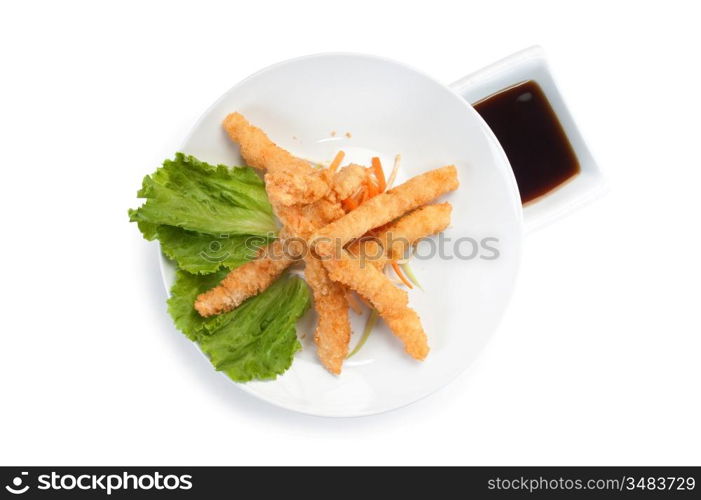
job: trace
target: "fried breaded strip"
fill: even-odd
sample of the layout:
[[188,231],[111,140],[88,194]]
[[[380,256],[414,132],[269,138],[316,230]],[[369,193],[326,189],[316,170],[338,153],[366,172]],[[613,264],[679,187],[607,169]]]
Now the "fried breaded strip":
[[[448,202],[422,207],[385,226],[382,231],[376,234],[373,239],[369,239],[350,246],[348,251],[363,252],[361,258],[371,262],[378,270],[383,268],[388,259],[401,259],[409,247],[423,238],[442,231],[449,225],[452,207]],[[401,313],[397,309],[402,302],[395,302],[389,310],[386,306],[381,312],[370,296],[366,296],[378,310],[393,331],[405,332],[398,336],[407,345],[407,352],[417,359],[423,359],[428,351],[427,341],[425,335],[415,312],[407,307]],[[325,262],[326,268],[330,266],[336,270],[331,273],[332,279],[338,279],[342,267],[353,273],[354,264],[339,264]],[[394,290],[403,291],[393,287],[383,274],[373,277],[371,272],[367,280],[374,279],[384,283],[385,288],[388,283]],[[352,279],[361,280],[362,276],[352,273]],[[358,269],[363,267],[363,260],[356,261]],[[346,279],[344,284],[352,288],[350,280]],[[410,326],[408,331],[403,330]]]
[[424,237],[439,233],[448,227],[451,219],[452,207],[449,202],[421,207],[385,227],[378,237],[388,259],[393,260],[402,259],[410,247]]
[[[314,297],[314,305],[318,317],[313,340],[317,346],[317,354],[321,362],[331,373],[340,374],[343,362],[348,352],[351,332],[346,291],[344,286],[329,279],[327,272],[319,260],[311,254],[305,255],[305,277]],[[330,194],[308,205],[282,206],[274,206],[276,213],[291,236],[306,241],[314,231],[337,219],[345,214],[335,197]]]
[[229,311],[239,306],[244,300],[265,290],[295,260],[283,250],[283,244],[282,240],[277,240],[262,250],[258,258],[233,269],[222,281],[218,286],[199,295],[196,300],[194,306],[201,316],[207,317]]
[[[330,192],[328,172],[316,170],[306,161],[295,157],[272,142],[262,130],[252,125],[239,113],[231,113],[224,121],[223,125],[232,140],[239,144],[241,153],[248,165],[266,170],[266,189],[276,214],[292,237],[307,239],[314,231],[343,215],[343,211],[334,194]],[[315,340],[319,348],[319,355],[322,362],[332,373],[339,373],[341,364],[347,350],[350,334],[347,303],[343,287],[329,280],[325,269],[310,257],[306,265],[310,268],[308,281],[314,295],[317,309],[323,311],[315,332]],[[342,298],[337,289],[343,290]]]
[[351,254],[361,259],[361,262],[369,262],[379,269],[383,268],[388,260],[402,259],[409,248],[423,238],[443,231],[450,223],[452,207],[449,203],[442,203],[422,207],[385,226],[381,231],[359,239],[349,245],[348,250]]
[[[347,355],[350,338],[350,329],[347,314],[348,305],[345,287],[330,278],[319,260],[310,255],[306,259],[305,277],[313,292],[319,319],[314,338],[317,345],[317,354],[324,365],[331,373],[340,374],[344,359]],[[398,258],[403,255],[407,248],[422,238],[441,231],[450,224],[451,205],[446,203],[420,208],[387,226],[377,235],[377,239],[363,242],[364,245],[379,245],[375,251],[365,248],[363,256],[380,269],[384,266],[388,258]],[[407,325],[415,327],[407,332],[408,337],[401,339],[408,345],[417,345],[406,350],[415,357],[420,356],[424,348],[409,337],[416,336],[416,324],[421,329],[418,318],[412,310],[407,308],[403,313],[403,318],[395,317],[391,311],[385,310],[384,317],[391,327],[403,329]],[[325,215],[327,221],[339,218],[338,212],[334,212],[334,205],[330,204]],[[343,315],[338,314],[343,311],[347,312]]]
[[406,352],[417,360],[423,360],[428,355],[429,349],[426,336],[417,313],[408,306],[408,295],[405,291],[394,286],[385,275],[373,266],[361,266],[360,261],[343,250],[340,259],[324,260],[323,264],[328,271],[331,279],[340,282],[354,290],[370,302],[387,324],[394,334],[403,342]]
[[300,175],[295,173],[282,172],[268,173],[265,176],[266,189],[269,193],[269,197],[272,203],[284,206],[288,206],[298,204],[307,204],[312,203],[329,193],[328,179],[330,175],[327,169],[320,169],[307,174]]
[[[313,254],[309,253],[305,258],[305,278],[312,291],[314,298],[314,303],[318,318],[313,340],[317,346],[317,354],[321,362],[331,373],[340,374],[343,362],[347,355],[351,332],[348,309],[349,307],[345,288],[342,284],[332,281],[323,265]],[[307,225],[297,236],[307,239],[316,230],[344,215],[344,211],[334,197],[328,196],[302,208],[301,213]]]
[[285,206],[301,203],[310,203],[320,198],[329,192],[329,184],[325,174],[311,166],[307,161],[296,157],[270,140],[266,134],[259,128],[252,125],[239,112],[228,114],[223,123],[223,127],[233,141],[239,144],[241,154],[247,165],[256,168],[266,170],[271,178],[265,182],[271,182],[271,186],[266,188],[270,198]]
[[[261,129],[253,126],[239,113],[231,113],[225,120],[223,125],[232,140],[239,144],[241,153],[248,165],[266,170],[266,189],[276,214],[291,237],[308,239],[313,232],[344,215],[338,193],[331,190],[328,170],[317,171],[306,161],[295,157],[273,143]],[[306,275],[315,299],[315,305],[319,313],[319,319],[314,338],[318,348],[318,354],[323,364],[333,373],[340,373],[342,363],[347,353],[350,336],[350,327],[345,287],[330,280],[325,268],[313,255],[306,257]],[[359,174],[367,175],[362,167],[357,166],[339,177],[338,183],[342,194],[346,190],[356,190],[362,183]],[[257,294],[270,284],[276,276],[270,276],[265,285],[263,276],[257,274],[251,277],[243,276],[244,281],[251,279],[265,286],[253,287]],[[239,288],[247,288],[246,283],[232,288],[237,294]]]
[[[304,213],[310,209],[300,206],[281,207],[272,204],[276,214],[282,222],[284,227],[280,232],[280,238],[274,242],[255,259],[231,271],[218,286],[199,295],[195,303],[195,309],[204,317],[220,314],[235,308],[248,298],[262,292],[276,280],[282,272],[301,256],[307,244],[303,241],[293,241],[299,238],[305,239],[319,226],[312,223]],[[311,205],[321,203],[321,200]]]
[[348,305],[345,287],[329,278],[326,270],[320,260],[310,254],[305,259],[305,278],[313,293],[315,308],[318,314],[318,321],[314,336],[314,340],[317,346],[317,354],[322,363],[331,373],[340,374],[343,362],[347,356],[351,333],[348,315]]
[[458,185],[457,172],[456,167],[451,165],[427,172],[417,176],[385,193],[380,194],[370,199],[338,220],[329,224],[318,231],[312,236],[311,241],[313,247],[320,256],[327,257],[333,255],[336,249],[344,246],[351,241],[365,234],[370,230],[394,220],[409,211],[419,207],[449,191],[457,189]]
[[371,233],[354,241],[347,249],[350,254],[361,261],[361,265],[368,263],[373,265],[378,269],[382,269],[388,261],[387,253],[381,243],[380,237]]
[[222,313],[234,309],[248,298],[264,291],[295,259],[300,257],[303,250],[304,241],[295,242],[294,239],[306,240],[313,231],[334,220],[344,213],[338,204],[323,198],[308,206],[276,207],[276,212],[284,225],[284,229],[280,232],[281,239],[275,241],[256,259],[231,271],[218,286],[198,296],[194,307],[201,315],[206,317]]
[[297,235],[307,239],[317,230],[345,215],[345,211],[342,209],[340,204],[332,197],[325,197],[311,204],[302,207],[301,212],[308,223],[304,232]]
[[230,114],[224,119],[223,126],[231,139],[239,145],[241,154],[248,166],[265,170],[272,173],[279,172],[291,172],[295,170],[306,173],[310,173],[313,167],[306,161],[296,157],[270,140],[263,130],[253,125],[240,113],[235,112]]

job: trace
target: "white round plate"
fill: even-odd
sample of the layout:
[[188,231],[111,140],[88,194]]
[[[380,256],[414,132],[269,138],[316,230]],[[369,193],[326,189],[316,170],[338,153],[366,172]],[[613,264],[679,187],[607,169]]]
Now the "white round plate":
[[[228,91],[199,120],[181,150],[210,163],[243,164],[237,148],[220,127],[225,115],[238,110],[279,144],[299,156],[327,162],[342,148],[353,161],[369,164],[371,155],[379,154],[388,173],[395,155],[402,154],[401,168],[397,182],[443,165],[456,164],[461,188],[444,198],[453,204],[452,224],[445,232],[442,246],[437,237],[421,244],[422,255],[442,247],[442,255],[412,260],[412,267],[424,289],[410,290],[410,305],[418,311],[432,348],[427,360],[419,363],[405,354],[402,346],[381,321],[361,351],[345,363],[341,376],[330,375],[317,360],[312,340],[314,316],[313,310],[301,321],[298,329],[304,347],[288,371],[273,381],[238,384],[241,389],[282,408],[320,416],[357,416],[375,414],[407,405],[443,387],[473,362],[497,326],[511,295],[520,256],[522,229],[522,212],[517,187],[506,157],[487,126],[471,106],[445,86],[403,64],[371,56],[347,54],[322,54],[283,62],[256,73]],[[360,337],[366,319],[351,312],[353,332],[351,349]],[[161,266],[166,287],[171,288],[175,267],[164,258]],[[494,259],[494,251],[482,248],[473,259],[473,241],[481,242],[485,238],[497,238],[484,244],[498,249],[498,258]],[[463,258],[456,256],[455,243],[460,238],[459,251]]]

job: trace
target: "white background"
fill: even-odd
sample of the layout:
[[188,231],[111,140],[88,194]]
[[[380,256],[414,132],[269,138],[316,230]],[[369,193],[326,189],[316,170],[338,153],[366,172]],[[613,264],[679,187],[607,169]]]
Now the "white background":
[[[0,343],[0,464],[701,464],[701,330],[700,145],[701,90],[699,16],[690,3],[496,2],[325,2],[113,2],[7,2],[0,7],[0,190],[4,229],[0,248],[2,321]],[[475,367],[439,393],[407,408],[375,417],[334,420],[297,415],[255,400],[213,371],[191,343],[171,326],[158,270],[156,244],[145,242],[126,216],[142,177],[177,149],[189,129],[210,103],[243,77],[274,62],[305,54],[336,50],[365,52],[399,59],[448,83],[501,57],[536,43],[544,46],[563,94],[610,183],[607,197],[527,238],[517,291],[500,328]]]

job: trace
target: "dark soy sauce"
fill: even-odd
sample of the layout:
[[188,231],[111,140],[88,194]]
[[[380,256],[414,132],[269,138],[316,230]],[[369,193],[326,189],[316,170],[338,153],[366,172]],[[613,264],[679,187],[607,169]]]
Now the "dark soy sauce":
[[516,178],[523,205],[549,192],[580,172],[580,166],[574,151],[554,111],[541,88],[535,81],[529,80],[498,92],[475,103],[474,107],[490,127],[501,144],[510,162]]

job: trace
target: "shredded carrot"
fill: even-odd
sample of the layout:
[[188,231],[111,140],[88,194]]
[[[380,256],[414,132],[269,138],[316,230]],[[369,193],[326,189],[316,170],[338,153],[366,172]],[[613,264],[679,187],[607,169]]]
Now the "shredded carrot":
[[368,181],[366,185],[366,189],[368,193],[368,198],[371,198],[379,194],[381,191],[378,185],[371,181]]
[[342,205],[344,210],[347,212],[349,212],[353,210],[358,207],[358,204],[356,200],[352,196],[342,201]]
[[408,288],[413,289],[413,285],[412,284],[404,275],[404,274],[399,266],[395,260],[391,260],[391,265],[395,273]]
[[402,269],[409,280],[421,290],[424,291],[423,287],[419,282],[411,267],[408,262],[400,264],[401,269]]
[[362,202],[362,200],[363,190],[360,190],[352,197],[356,206],[359,206]]
[[339,151],[334,158],[332,162],[329,167],[331,171],[331,172],[335,172],[344,158],[345,154],[343,151]]
[[387,185],[381,163],[379,157],[372,157],[372,168],[375,175],[379,183],[380,192],[384,191]]

